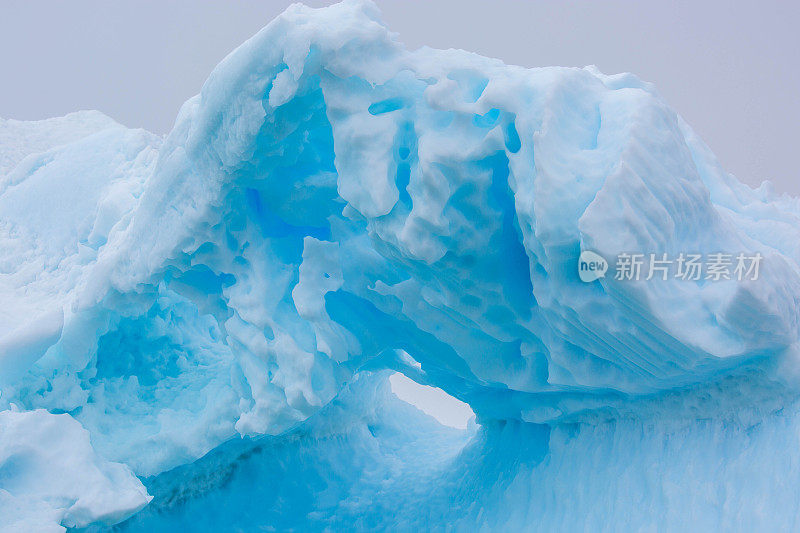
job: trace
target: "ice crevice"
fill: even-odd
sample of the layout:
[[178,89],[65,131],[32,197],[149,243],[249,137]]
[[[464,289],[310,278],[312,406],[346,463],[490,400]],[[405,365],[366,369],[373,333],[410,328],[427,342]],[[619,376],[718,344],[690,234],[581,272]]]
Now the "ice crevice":
[[[780,512],[800,479],[792,454],[774,455],[796,445],[800,286],[800,204],[794,199],[747,187],[722,170],[710,151],[650,85],[629,74],[606,76],[593,67],[524,69],[458,50],[406,49],[382,23],[373,3],[349,1],[320,10],[294,5],[219,63],[197,96],[184,103],[171,133],[164,139],[87,112],[35,123],[0,122],[0,427],[5,423],[68,427],[59,446],[80,452],[66,478],[80,481],[88,463],[97,476],[47,499],[33,482],[44,458],[22,431],[0,441],[0,502],[45,520],[52,531],[83,527],[129,531],[296,529],[570,530],[756,526],[772,515],[776,527],[797,527],[793,513]],[[765,259],[756,281],[579,281],[576,268],[582,249],[601,254],[759,252]],[[466,429],[447,428],[391,393],[392,371],[467,403],[476,416]]]

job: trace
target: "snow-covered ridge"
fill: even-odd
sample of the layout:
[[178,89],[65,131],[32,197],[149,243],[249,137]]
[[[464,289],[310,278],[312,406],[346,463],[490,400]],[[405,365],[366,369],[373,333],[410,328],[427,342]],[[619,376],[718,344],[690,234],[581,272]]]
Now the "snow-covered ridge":
[[[68,413],[88,430],[96,453],[148,477],[191,462],[235,436],[281,435],[303,424],[326,406],[360,373],[392,368],[468,403],[483,425],[597,423],[610,419],[728,418],[744,405],[773,411],[797,391],[800,279],[800,209],[796,200],[751,189],[724,172],[706,147],[649,85],[628,74],[607,77],[592,67],[523,69],[462,51],[406,50],[382,24],[372,3],[348,2],[317,11],[297,4],[228,56],[212,73],[199,95],[186,102],[166,140],[86,114],[37,125],[0,123],[0,216],[0,407]],[[765,258],[756,281],[579,281],[576,268],[581,249],[612,257],[621,252],[664,253],[759,252]]]
[[24,121],[0,118],[0,175],[6,174],[13,169],[28,155],[42,153],[56,147],[77,141],[85,137],[103,130],[121,126],[112,119],[97,111],[78,111],[65,116],[36,121]]

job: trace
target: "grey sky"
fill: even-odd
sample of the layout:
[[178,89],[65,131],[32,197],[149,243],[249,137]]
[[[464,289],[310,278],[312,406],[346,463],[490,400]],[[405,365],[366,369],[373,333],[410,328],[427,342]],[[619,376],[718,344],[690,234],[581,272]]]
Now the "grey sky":
[[[628,1],[467,1],[445,0],[423,1],[378,0],[386,22],[409,47],[463,48],[525,66],[596,64],[605,73],[630,71],[655,84],[661,93],[709,144],[726,168],[742,180],[755,185],[770,178],[778,190],[800,195],[800,174],[794,164],[796,130],[800,121],[800,36],[800,4],[787,1],[640,2]],[[214,65],[291,3],[277,0],[239,1],[138,0],[134,1],[44,1],[4,0],[0,8],[0,117],[36,120],[80,109],[99,109],[125,124],[161,133],[169,131],[180,104],[198,91]]]

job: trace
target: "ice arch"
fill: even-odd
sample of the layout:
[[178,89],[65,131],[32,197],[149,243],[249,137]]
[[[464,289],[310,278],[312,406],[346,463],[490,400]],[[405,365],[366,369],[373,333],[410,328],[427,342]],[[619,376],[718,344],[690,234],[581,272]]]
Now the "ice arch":
[[[793,439],[799,296],[798,202],[739,184],[649,85],[628,74],[607,77],[592,67],[523,69],[461,51],[406,50],[380,22],[371,3],[349,1],[320,11],[295,5],[220,63],[197,96],[184,105],[169,136],[163,140],[84,114],[72,141],[23,158],[0,179],[0,290],[6,303],[0,328],[0,407],[68,413],[90,432],[93,447],[102,457],[127,464],[158,495],[151,508],[167,512],[173,494],[182,495],[172,520],[188,520],[188,511],[225,485],[213,472],[231,472],[260,450],[281,448],[298,468],[310,453],[331,459],[308,465],[309,487],[290,485],[262,495],[291,501],[268,516],[242,515],[266,527],[302,516],[294,526],[325,527],[352,520],[386,521],[405,494],[403,524],[419,528],[425,489],[440,484],[435,502],[491,527],[512,501],[517,512],[507,523],[539,516],[539,524],[571,524],[560,506],[517,502],[538,477],[556,485],[574,452],[581,476],[592,473],[592,441],[604,443],[609,458],[604,475],[652,460],[662,438],[680,452],[680,442],[720,441],[719,461],[733,457],[743,478],[758,479],[759,469],[746,467],[741,430],[755,419],[767,428],[750,436],[764,454],[771,439]],[[580,282],[576,258],[586,248],[610,258],[620,252],[760,252],[766,259],[757,282]],[[398,371],[471,405],[481,427],[469,446],[434,427],[437,443],[426,467],[399,473],[385,450],[416,450],[418,417],[385,400],[386,370]],[[310,482],[347,449],[377,469],[363,485],[343,473],[325,511],[293,506],[326,490]],[[380,486],[384,475],[397,480],[374,513],[352,503]],[[373,435],[359,404],[380,406],[392,419]],[[600,482],[585,486],[587,514],[602,505]],[[689,453],[673,468],[663,463],[666,476],[688,473],[697,457]],[[657,427],[631,450],[621,450],[617,439],[632,439],[649,423]],[[256,480],[290,475],[281,464],[268,462]],[[290,449],[303,434],[341,436],[346,445],[314,438]],[[227,495],[232,501],[247,493],[252,478]],[[714,513],[713,501],[697,513]]]

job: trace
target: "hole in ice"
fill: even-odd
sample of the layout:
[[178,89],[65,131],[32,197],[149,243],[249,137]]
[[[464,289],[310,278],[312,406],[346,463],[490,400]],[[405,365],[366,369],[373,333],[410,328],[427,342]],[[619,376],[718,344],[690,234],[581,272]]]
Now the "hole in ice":
[[400,399],[413,405],[435,419],[443,425],[460,429],[466,429],[470,420],[475,416],[469,405],[449,395],[439,388],[419,384],[400,373],[393,373],[389,379],[392,392]]

